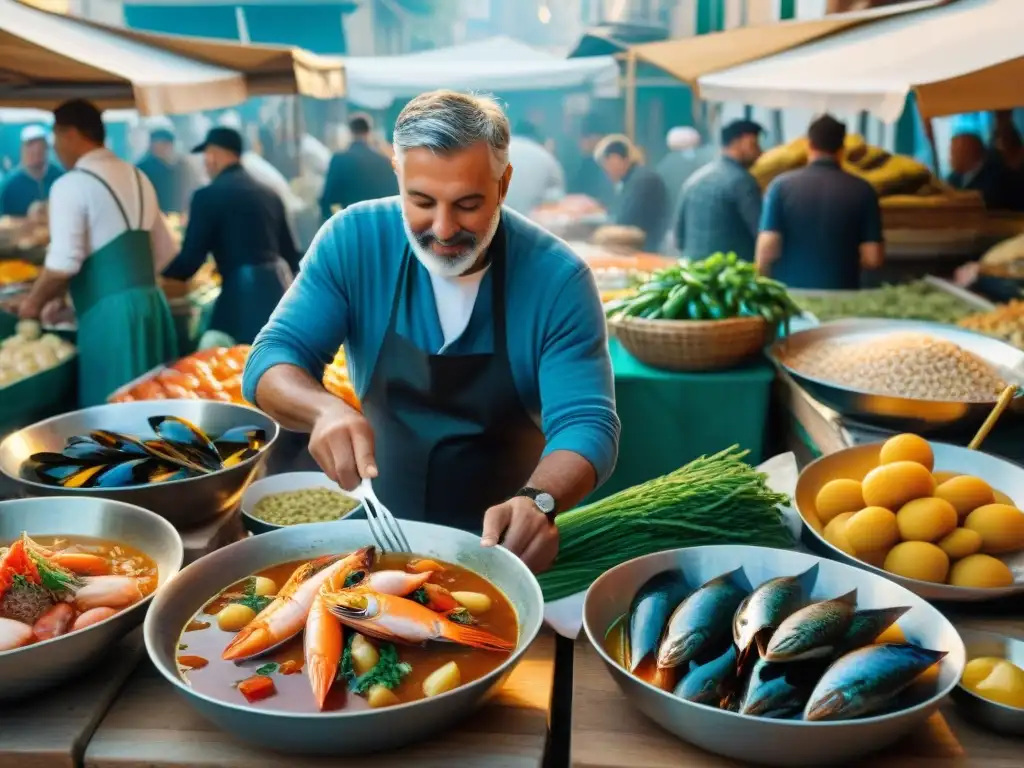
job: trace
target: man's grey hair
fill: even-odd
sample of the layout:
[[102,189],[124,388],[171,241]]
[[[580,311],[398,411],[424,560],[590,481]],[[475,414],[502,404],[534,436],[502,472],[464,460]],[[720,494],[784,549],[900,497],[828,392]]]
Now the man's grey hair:
[[508,119],[496,100],[492,97],[467,94],[444,90],[421,94],[408,103],[398,117],[393,134],[393,141],[396,157],[400,163],[405,151],[414,148],[425,148],[436,154],[447,154],[467,148],[479,142],[485,142],[491,150],[495,177],[500,178],[509,164],[509,144],[511,131]]

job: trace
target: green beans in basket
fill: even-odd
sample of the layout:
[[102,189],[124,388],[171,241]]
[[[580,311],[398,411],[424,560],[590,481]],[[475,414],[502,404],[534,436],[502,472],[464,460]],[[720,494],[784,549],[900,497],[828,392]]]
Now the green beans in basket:
[[724,254],[718,253],[702,261],[692,262],[683,260],[668,268],[652,273],[649,280],[639,285],[635,294],[612,303],[606,307],[606,315],[612,319],[626,317],[668,320],[710,320],[762,316],[772,327],[787,322],[791,316],[800,314],[801,310],[789,296],[785,286],[780,282],[758,275],[754,264],[739,260],[734,253]]

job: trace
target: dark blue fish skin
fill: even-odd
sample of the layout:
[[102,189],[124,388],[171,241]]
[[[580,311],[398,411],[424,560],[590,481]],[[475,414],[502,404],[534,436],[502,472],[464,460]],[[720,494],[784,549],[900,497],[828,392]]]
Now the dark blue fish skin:
[[926,649],[910,644],[869,645],[846,654],[832,664],[816,685],[804,710],[804,719],[810,721],[826,721],[844,720],[872,713],[887,706],[893,698],[912,683],[921,673],[946,656],[946,652]]
[[871,643],[882,633],[909,611],[910,607],[896,607],[892,608],[865,609],[856,611],[844,637],[836,651],[841,654],[860,648]]
[[842,641],[853,618],[856,602],[856,589],[845,595],[834,599],[816,602],[794,612],[779,625],[768,644],[764,658],[770,662],[787,663],[814,658],[830,658],[834,656],[836,646]]
[[654,576],[641,587],[631,604],[628,617],[629,670],[635,673],[644,659],[655,652],[669,617],[686,596],[689,588],[681,573],[675,571],[665,571]]
[[675,688],[674,695],[693,702],[718,707],[729,691],[725,689],[736,673],[736,648],[731,643],[726,651],[706,664],[693,666]]
[[828,665],[828,661],[815,661],[784,664],[774,663],[759,658],[754,664],[741,698],[738,711],[742,714],[771,718],[787,718],[801,713],[823,671]]
[[692,660],[701,654],[724,643],[728,638],[733,615],[751,589],[741,567],[706,582],[678,606],[670,618],[658,650],[657,664],[659,668],[673,668]]
[[796,576],[771,579],[758,586],[743,602],[735,614],[732,628],[734,641],[742,657],[749,653],[752,645],[759,634],[768,630],[773,631],[791,614],[805,605],[810,595],[818,574],[818,565],[815,564],[805,572]]

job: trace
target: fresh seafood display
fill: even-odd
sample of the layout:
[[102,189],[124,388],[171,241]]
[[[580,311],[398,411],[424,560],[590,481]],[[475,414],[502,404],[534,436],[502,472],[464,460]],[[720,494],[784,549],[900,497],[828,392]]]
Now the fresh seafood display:
[[929,442],[916,434],[899,434],[882,444],[878,465],[859,480],[848,477],[834,479],[824,484],[815,496],[814,510],[803,510],[816,516],[817,528],[827,542],[843,552],[869,564],[905,578],[972,588],[1010,587],[1016,580],[1004,557],[1024,550],[1024,515],[1012,499],[980,478],[947,471],[934,471],[934,453]]
[[818,570],[816,565],[804,573],[770,579],[752,589],[742,567],[712,579],[684,596],[685,574],[670,570],[657,574],[641,587],[628,612],[614,623],[605,637],[606,649],[615,661],[640,679],[690,702],[766,718],[794,718],[809,721],[846,720],[913,704],[900,696],[914,685],[927,683],[930,671],[947,653],[909,643],[896,623],[910,608],[902,607],[857,609],[857,590],[823,599],[812,595]]
[[80,537],[51,537],[36,542],[25,533],[7,546],[0,546],[0,652],[9,651],[83,629],[104,620],[137,603],[154,590],[157,584],[157,566],[147,555],[123,544]]
[[460,566],[405,554],[378,555],[371,545],[346,555],[329,555],[306,562],[281,564],[228,587],[204,606],[182,631],[177,658],[180,674],[193,689],[222,700],[293,712],[337,711],[384,707],[438,695],[488,674],[503,663],[515,648],[519,634],[516,613],[506,596],[484,578]]
[[0,389],[55,367],[75,355],[75,346],[53,334],[43,334],[39,322],[32,320],[22,320],[17,325],[15,334],[0,341]]
[[170,399],[200,399],[245,404],[242,394],[242,372],[250,349],[247,344],[231,347],[215,347],[199,351],[172,364],[143,379],[125,387],[110,397],[110,402],[125,402]]
[[143,437],[105,430],[96,430],[85,435],[69,437],[61,453],[45,452],[35,453],[22,465],[22,474],[26,479],[64,488],[120,488],[186,479],[212,473],[244,462],[258,454],[267,444],[267,436],[264,430],[256,427],[234,427],[213,440],[192,422],[173,416],[155,416],[147,419],[154,437]]

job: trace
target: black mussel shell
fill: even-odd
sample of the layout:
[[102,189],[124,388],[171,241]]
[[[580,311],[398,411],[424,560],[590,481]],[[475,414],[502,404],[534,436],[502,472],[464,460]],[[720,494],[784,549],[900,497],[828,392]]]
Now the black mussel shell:
[[164,464],[162,472],[151,475],[148,481],[149,484],[155,484],[187,479],[195,477],[203,473],[188,469]]
[[172,465],[195,474],[209,474],[210,470],[198,461],[196,457],[191,455],[180,446],[171,444],[163,440],[149,440],[144,443],[149,455],[158,459],[166,464]]
[[259,448],[243,447],[232,453],[229,454],[224,457],[222,467],[227,468],[232,467],[242,463],[259,454]]
[[88,466],[82,466],[78,467],[79,471],[63,479],[59,484],[62,488],[85,488],[94,487],[100,475],[116,465],[98,464]]
[[[83,464],[70,462],[60,454],[50,454],[42,453],[34,455],[24,462],[21,468],[21,474],[26,479],[54,486],[61,486],[63,482],[83,469]],[[57,461],[53,462],[42,460],[43,457],[62,457],[63,462]]]
[[31,455],[26,463],[63,466],[84,466],[93,462],[73,459],[63,453],[47,452],[40,452]]
[[[105,430],[96,430],[89,433],[88,437],[75,439],[76,443],[82,441],[92,441],[106,448],[114,449],[138,457],[146,456],[147,452],[141,440],[137,437],[122,433]],[[71,439],[67,443],[71,445]]]
[[142,458],[114,465],[89,481],[88,487],[109,488],[118,488],[143,485],[152,483],[154,478],[168,475],[180,471],[175,467],[169,467],[156,459],[150,458]]
[[138,457],[138,453],[124,451],[109,447],[90,441],[80,441],[66,446],[61,453],[68,459],[79,462],[91,464],[110,463],[117,463],[131,460]]
[[220,455],[210,438],[194,424],[182,418],[171,416],[158,416],[148,418],[149,425],[159,438],[179,451],[192,462],[208,471],[220,470],[222,463]]
[[264,429],[253,426],[245,426],[229,429],[213,441],[220,455],[227,464],[227,458],[242,449],[247,448],[258,451],[264,447],[267,441],[267,435]]

